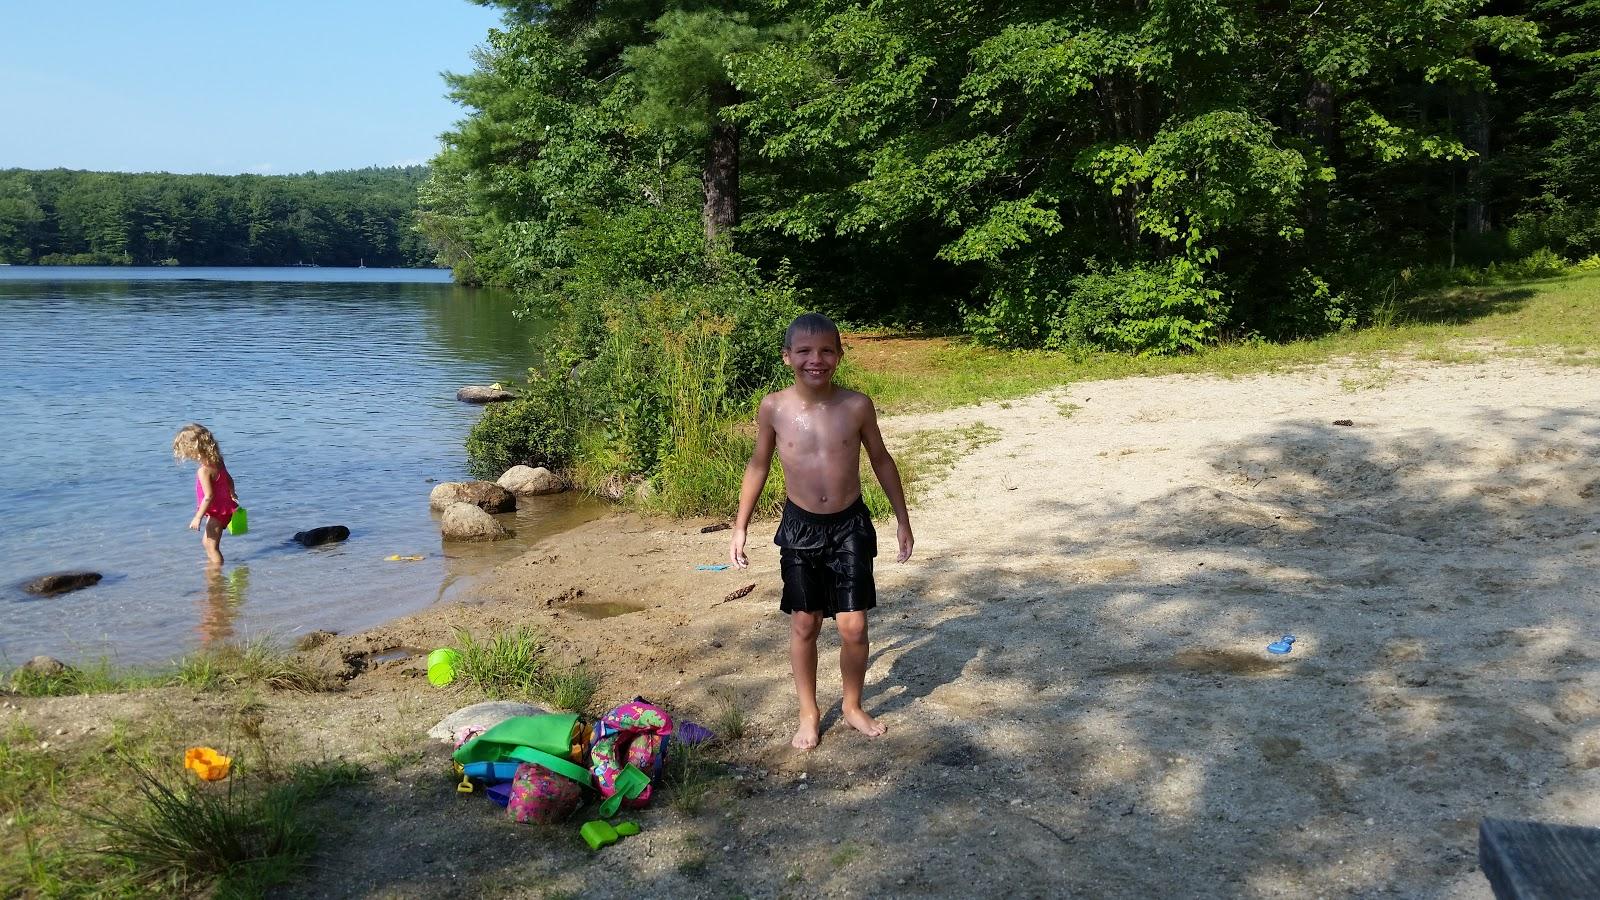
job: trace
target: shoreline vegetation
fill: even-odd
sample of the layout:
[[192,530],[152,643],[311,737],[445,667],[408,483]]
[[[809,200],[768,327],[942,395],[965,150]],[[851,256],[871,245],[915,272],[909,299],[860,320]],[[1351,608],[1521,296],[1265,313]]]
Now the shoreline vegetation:
[[435,251],[416,230],[417,188],[427,177],[426,167],[414,166],[286,175],[191,175],[50,170],[0,169],[0,263],[15,265],[148,266],[356,266],[406,268],[434,266]]
[[[772,342],[770,348],[730,345],[735,325],[718,313],[703,311],[682,318],[610,315],[606,327],[614,330],[591,359],[572,358],[533,378],[519,399],[489,407],[466,441],[473,474],[490,479],[516,463],[562,469],[577,489],[672,517],[723,516],[736,502],[744,465],[754,444],[750,426],[761,393],[782,383],[775,352],[781,342],[780,316],[769,316],[759,336]],[[884,416],[929,412],[986,401],[1013,399],[1076,381],[1173,374],[1241,374],[1287,370],[1343,356],[1364,357],[1390,352],[1413,352],[1425,359],[1471,361],[1497,351],[1553,352],[1568,365],[1600,365],[1600,257],[1575,264],[1546,264],[1530,279],[1495,269],[1457,272],[1454,285],[1429,287],[1388,305],[1374,324],[1305,340],[1221,342],[1181,355],[1137,355],[1099,350],[1068,352],[1013,350],[985,346],[967,336],[848,329],[840,382],[872,396]],[[729,370],[740,352],[761,359],[769,379],[739,391],[728,388]],[[775,467],[757,511],[769,515],[782,504],[782,473]],[[869,472],[862,473],[867,506],[881,519],[890,508]],[[925,453],[914,452],[900,464],[909,489],[914,493]],[[774,304],[785,316],[797,306]]]
[[[802,309],[821,311],[859,331],[888,328],[957,336],[938,355],[967,374],[923,370],[928,386],[897,387],[891,374],[860,383],[892,411],[896,398],[984,396],[978,373],[1022,366],[1014,386],[1099,372],[1196,371],[1315,355],[1325,339],[1477,317],[1496,303],[1449,297],[1453,284],[1475,289],[1600,265],[1600,195],[1596,194],[1600,30],[1593,10],[1575,2],[1463,7],[1456,16],[1370,3],[1310,10],[1209,7],[1177,21],[1166,7],[1133,8],[1108,19],[1091,6],[973,7],[953,27],[943,7],[734,4],[716,8],[559,6],[489,0],[504,13],[467,73],[448,75],[451,96],[466,109],[419,189],[418,225],[461,281],[507,287],[556,327],[523,399],[488,411],[467,442],[473,470],[486,477],[518,462],[566,470],[588,491],[682,517],[724,509],[738,478],[753,398],[781,382],[780,327]],[[1054,351],[1059,357],[986,357],[989,351]]]

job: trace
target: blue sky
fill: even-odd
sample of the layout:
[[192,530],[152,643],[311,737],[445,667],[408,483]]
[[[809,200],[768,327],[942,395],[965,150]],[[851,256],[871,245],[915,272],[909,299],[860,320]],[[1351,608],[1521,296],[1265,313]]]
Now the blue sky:
[[231,0],[138,2],[134,0],[64,0],[52,3],[0,0],[0,167],[236,174],[247,172],[274,174],[425,162],[437,150],[437,137],[464,114],[445,97],[441,71],[470,72],[472,51],[498,22],[498,12],[463,0]]

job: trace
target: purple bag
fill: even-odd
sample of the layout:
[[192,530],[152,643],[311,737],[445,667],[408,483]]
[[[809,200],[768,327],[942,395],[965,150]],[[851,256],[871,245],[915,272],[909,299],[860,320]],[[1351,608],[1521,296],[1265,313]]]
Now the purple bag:
[[556,823],[569,817],[581,803],[582,789],[576,782],[537,764],[523,763],[517,769],[512,782],[507,808],[508,816],[519,823]]

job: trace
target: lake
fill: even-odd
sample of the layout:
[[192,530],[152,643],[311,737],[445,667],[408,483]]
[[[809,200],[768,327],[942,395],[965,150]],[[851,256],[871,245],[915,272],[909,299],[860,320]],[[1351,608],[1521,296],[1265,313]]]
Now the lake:
[[[534,499],[504,521],[518,537],[492,545],[443,545],[426,499],[433,481],[466,479],[463,439],[482,410],[453,399],[461,385],[520,381],[537,358],[540,323],[515,317],[508,295],[452,285],[445,270],[325,269],[148,269],[0,266],[0,662],[14,665],[40,652],[75,661],[105,656],[120,664],[165,661],[207,643],[267,638],[284,640],[319,627],[344,632],[371,626],[453,596],[475,576],[542,536],[595,516],[598,506],[572,496]],[[219,576],[208,576],[197,534],[185,529],[194,507],[194,466],[175,462],[169,449],[176,430],[194,420],[215,431],[249,518],[250,533],[222,539],[227,563]],[[52,598],[32,598],[19,589],[24,579],[60,569],[90,569],[106,575],[97,586]],[[333,523],[350,527],[348,542],[309,550],[288,542],[294,532]],[[425,556],[417,562],[386,562],[394,554]]]

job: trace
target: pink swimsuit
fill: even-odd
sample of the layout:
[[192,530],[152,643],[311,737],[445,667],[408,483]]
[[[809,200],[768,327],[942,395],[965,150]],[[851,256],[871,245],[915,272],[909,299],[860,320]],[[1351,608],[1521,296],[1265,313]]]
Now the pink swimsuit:
[[[231,478],[224,467],[218,467],[213,476],[211,504],[204,510],[204,515],[225,525],[231,518],[237,506],[233,498],[234,488]],[[197,506],[205,497],[205,485],[197,471],[196,482],[196,494]]]

